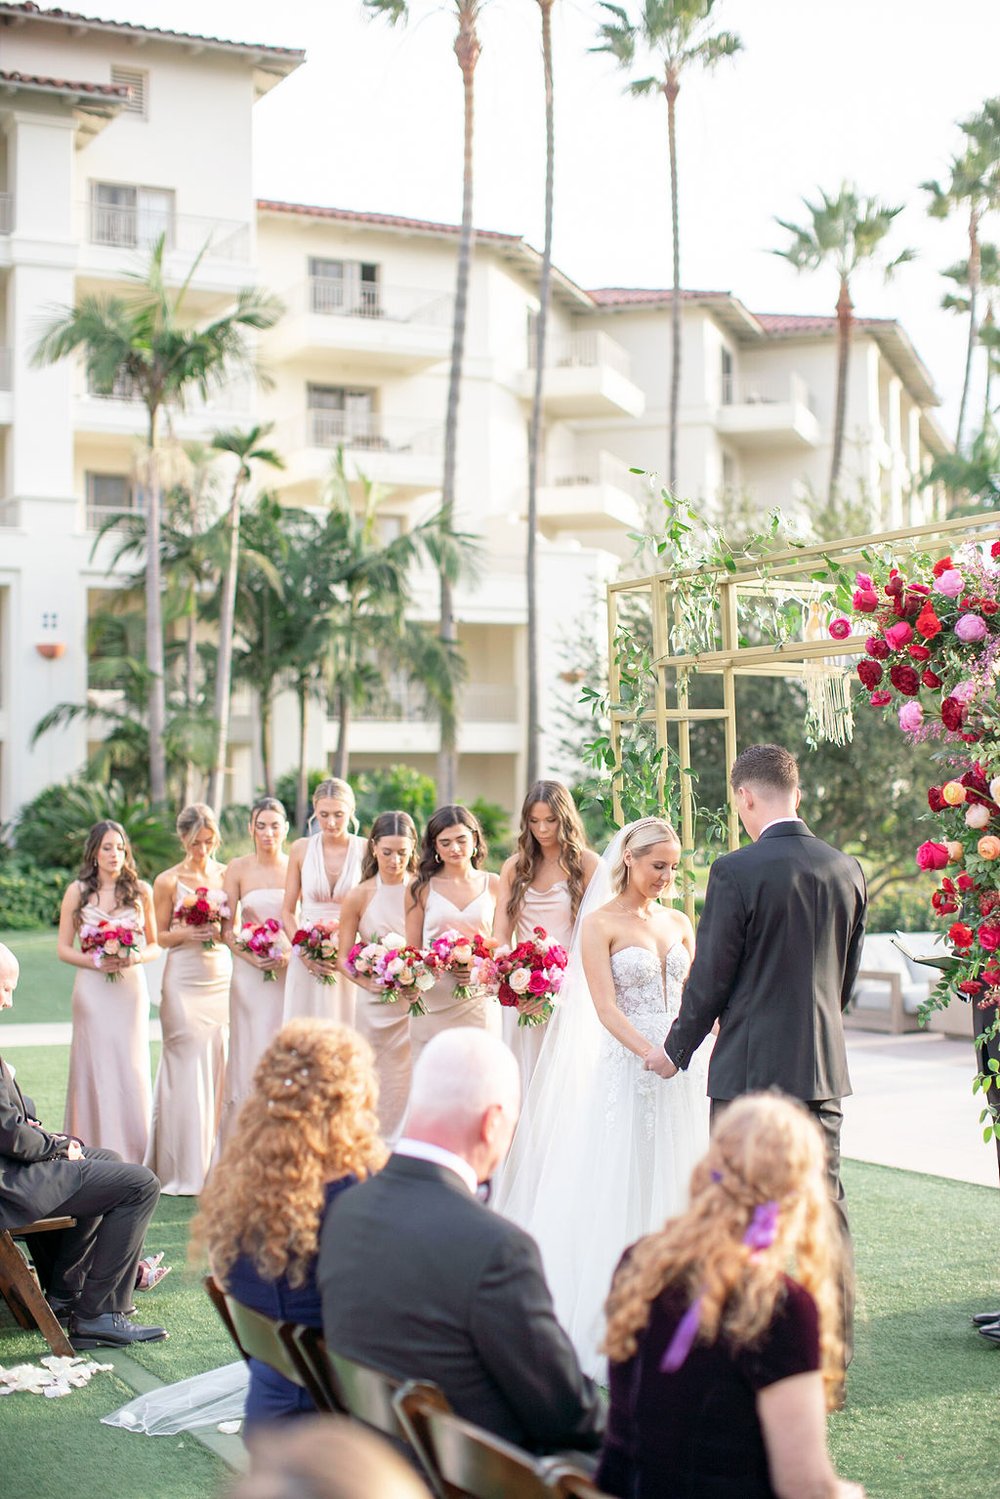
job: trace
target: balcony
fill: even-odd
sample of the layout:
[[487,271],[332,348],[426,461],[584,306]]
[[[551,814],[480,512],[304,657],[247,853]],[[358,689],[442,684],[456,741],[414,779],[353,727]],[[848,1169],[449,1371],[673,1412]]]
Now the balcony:
[[[628,355],[622,347],[602,331],[588,330],[546,342],[545,353],[544,409],[551,418],[562,419],[619,416],[639,417],[645,409],[645,393],[632,381]],[[529,340],[529,368],[521,377],[521,394],[525,400],[533,399],[537,358],[533,340]]]
[[131,505],[117,506],[87,503],[84,507],[85,515],[85,530],[97,532],[110,522],[117,524],[132,516],[143,516],[145,509],[144,501],[141,495],[136,497],[136,503]]
[[[350,477],[359,471],[365,478],[408,498],[440,488],[442,469],[443,428],[420,419],[390,417],[375,413],[315,409],[280,425],[275,439],[286,460],[286,469],[270,482],[283,491],[305,488],[311,490],[326,480],[336,451],[342,448]],[[310,502],[311,495],[285,495],[302,503]]]
[[434,290],[364,282],[354,285],[324,277],[310,277],[282,295],[288,312],[267,340],[268,356],[279,362],[336,354],[339,367],[349,372],[392,369],[402,372],[415,372],[447,359],[450,355],[454,298],[449,294]]
[[[203,399],[196,390],[187,396],[183,407],[174,402],[167,403],[160,424],[183,441],[205,439],[217,430],[244,424],[252,408],[252,386],[248,380],[234,379]],[[74,425],[77,432],[144,440],[147,434],[148,422],[146,409],[137,390],[125,378],[117,380],[111,394],[100,394],[86,381],[74,403]]]
[[600,452],[592,458],[540,485],[538,491],[538,512],[540,528],[545,532],[601,530],[635,531],[641,528],[642,515],[634,478],[621,460],[606,452]]
[[[419,685],[398,678],[389,680],[376,700],[359,712],[350,727],[350,747],[352,754],[434,754],[439,748],[439,732],[435,708]],[[459,746],[460,753],[516,753],[521,749],[522,729],[519,719],[517,689],[510,683],[488,683],[474,682],[465,687],[460,711]],[[332,721],[327,724],[328,750],[336,747],[337,725]]]
[[77,275],[85,287],[89,279],[121,281],[125,272],[141,268],[161,234],[165,239],[164,273],[166,281],[173,286],[190,283],[186,303],[192,309],[214,310],[220,295],[228,300],[251,279],[252,228],[249,222],[179,214],[172,211],[120,205],[114,206],[89,202],[77,204],[77,231],[81,244]]
[[784,377],[726,376],[723,381],[722,402],[715,419],[719,434],[728,437],[735,446],[748,448],[776,446],[813,448],[820,440],[820,429],[809,390],[802,378],[794,373]]

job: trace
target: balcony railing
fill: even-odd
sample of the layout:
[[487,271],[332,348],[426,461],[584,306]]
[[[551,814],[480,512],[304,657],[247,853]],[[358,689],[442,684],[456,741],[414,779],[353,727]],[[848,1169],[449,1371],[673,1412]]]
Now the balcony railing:
[[[211,391],[207,397],[203,397],[197,389],[186,392],[183,406],[173,397],[164,403],[170,411],[182,411],[191,414],[207,411],[243,412],[249,410],[251,405],[251,384],[249,380],[236,379]],[[139,403],[144,399],[141,392],[127,373],[117,374],[111,391],[100,391],[95,388],[92,380],[88,375],[85,388],[86,395],[88,399]]]
[[12,390],[13,360],[13,352],[10,347],[0,345],[0,392],[8,392]]
[[312,314],[356,319],[379,320],[423,326],[448,327],[452,322],[454,299],[450,294],[424,289],[406,288],[384,283],[347,283],[330,277],[309,277],[304,287],[296,288],[288,299],[291,306],[304,304]]
[[84,205],[87,224],[87,237],[91,244],[131,249],[148,250],[163,235],[166,250],[194,256],[203,253],[210,259],[246,264],[250,258],[250,226],[247,222],[219,220],[199,216],[181,215],[160,209],[109,205],[89,202]]
[[630,494],[637,490],[637,476],[630,473],[626,464],[612,454],[602,451],[584,459],[570,468],[556,474],[547,483],[554,488],[569,488],[602,485],[613,486]]
[[761,377],[725,375],[722,381],[722,402],[724,406],[740,405],[797,404],[815,412],[813,397],[805,381],[796,373],[783,377],[765,376]]
[[399,418],[388,418],[376,413],[363,413],[318,409],[307,411],[307,445],[314,447],[332,449],[340,447],[357,451],[418,454],[426,456],[438,455],[441,446],[442,428],[421,422]]
[[0,195],[0,234],[4,235],[11,234],[14,228],[14,195],[3,191]]
[[143,516],[145,507],[141,498],[132,506],[118,506],[87,503],[85,507],[85,522],[87,530],[97,531],[110,522],[119,524],[129,517]]
[[[387,684],[358,714],[359,719],[380,722],[426,722],[436,718],[437,708],[420,685],[406,680]],[[466,686],[460,705],[460,718],[466,722],[505,723],[517,722],[517,692],[510,684],[492,684],[476,683]]]
[[[545,341],[545,368],[590,368],[609,367],[626,379],[631,379],[629,356],[624,348],[608,335],[598,330],[589,330]],[[532,336],[529,340],[529,366],[537,369],[537,348],[535,340]]]

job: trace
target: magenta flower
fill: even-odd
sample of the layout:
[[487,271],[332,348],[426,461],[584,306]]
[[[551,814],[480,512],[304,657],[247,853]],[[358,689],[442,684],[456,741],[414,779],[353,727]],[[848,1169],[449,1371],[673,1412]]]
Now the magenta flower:
[[855,585],[860,590],[869,591],[873,591],[875,586],[872,576],[863,572],[856,572]]
[[851,633],[851,626],[849,621],[843,617],[838,617],[831,622],[829,626],[829,632],[832,637],[837,640],[845,640]]
[[955,633],[958,639],[967,644],[977,643],[983,640],[987,633],[987,627],[983,619],[978,615],[969,613],[960,616],[954,627]]
[[950,598],[958,598],[963,592],[965,588],[965,579],[958,569],[952,568],[944,571],[937,579],[935,585],[936,591]]
[[911,701],[903,705],[899,711],[899,722],[901,730],[905,732],[914,732],[922,726],[923,720],[923,709],[919,703]]
[[901,621],[885,630],[885,639],[892,650],[899,650],[910,644],[914,638],[913,629],[906,621]]

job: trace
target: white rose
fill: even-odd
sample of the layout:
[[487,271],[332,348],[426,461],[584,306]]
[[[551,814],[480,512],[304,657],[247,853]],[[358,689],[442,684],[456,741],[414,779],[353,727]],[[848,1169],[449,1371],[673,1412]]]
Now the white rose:
[[420,991],[424,992],[434,987],[435,981],[433,975],[427,972],[423,972],[416,977],[415,981],[415,985]]
[[392,932],[384,934],[380,944],[381,950],[398,949],[403,947],[407,944],[405,937],[397,933]]
[[515,970],[511,973],[508,979],[508,983],[513,992],[517,994],[524,993],[528,988],[531,977],[531,970],[522,967]]
[[473,954],[472,944],[464,943],[454,947],[452,955],[453,961],[460,966],[468,966],[471,962]]

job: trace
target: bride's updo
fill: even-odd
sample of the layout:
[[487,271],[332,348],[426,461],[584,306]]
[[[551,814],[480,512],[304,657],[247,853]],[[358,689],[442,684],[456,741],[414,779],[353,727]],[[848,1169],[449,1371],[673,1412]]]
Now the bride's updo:
[[661,817],[650,817],[634,822],[624,829],[617,860],[611,872],[612,885],[616,894],[622,894],[628,886],[628,866],[625,861],[626,852],[638,854],[659,843],[665,842],[680,847],[680,839],[670,822]]

